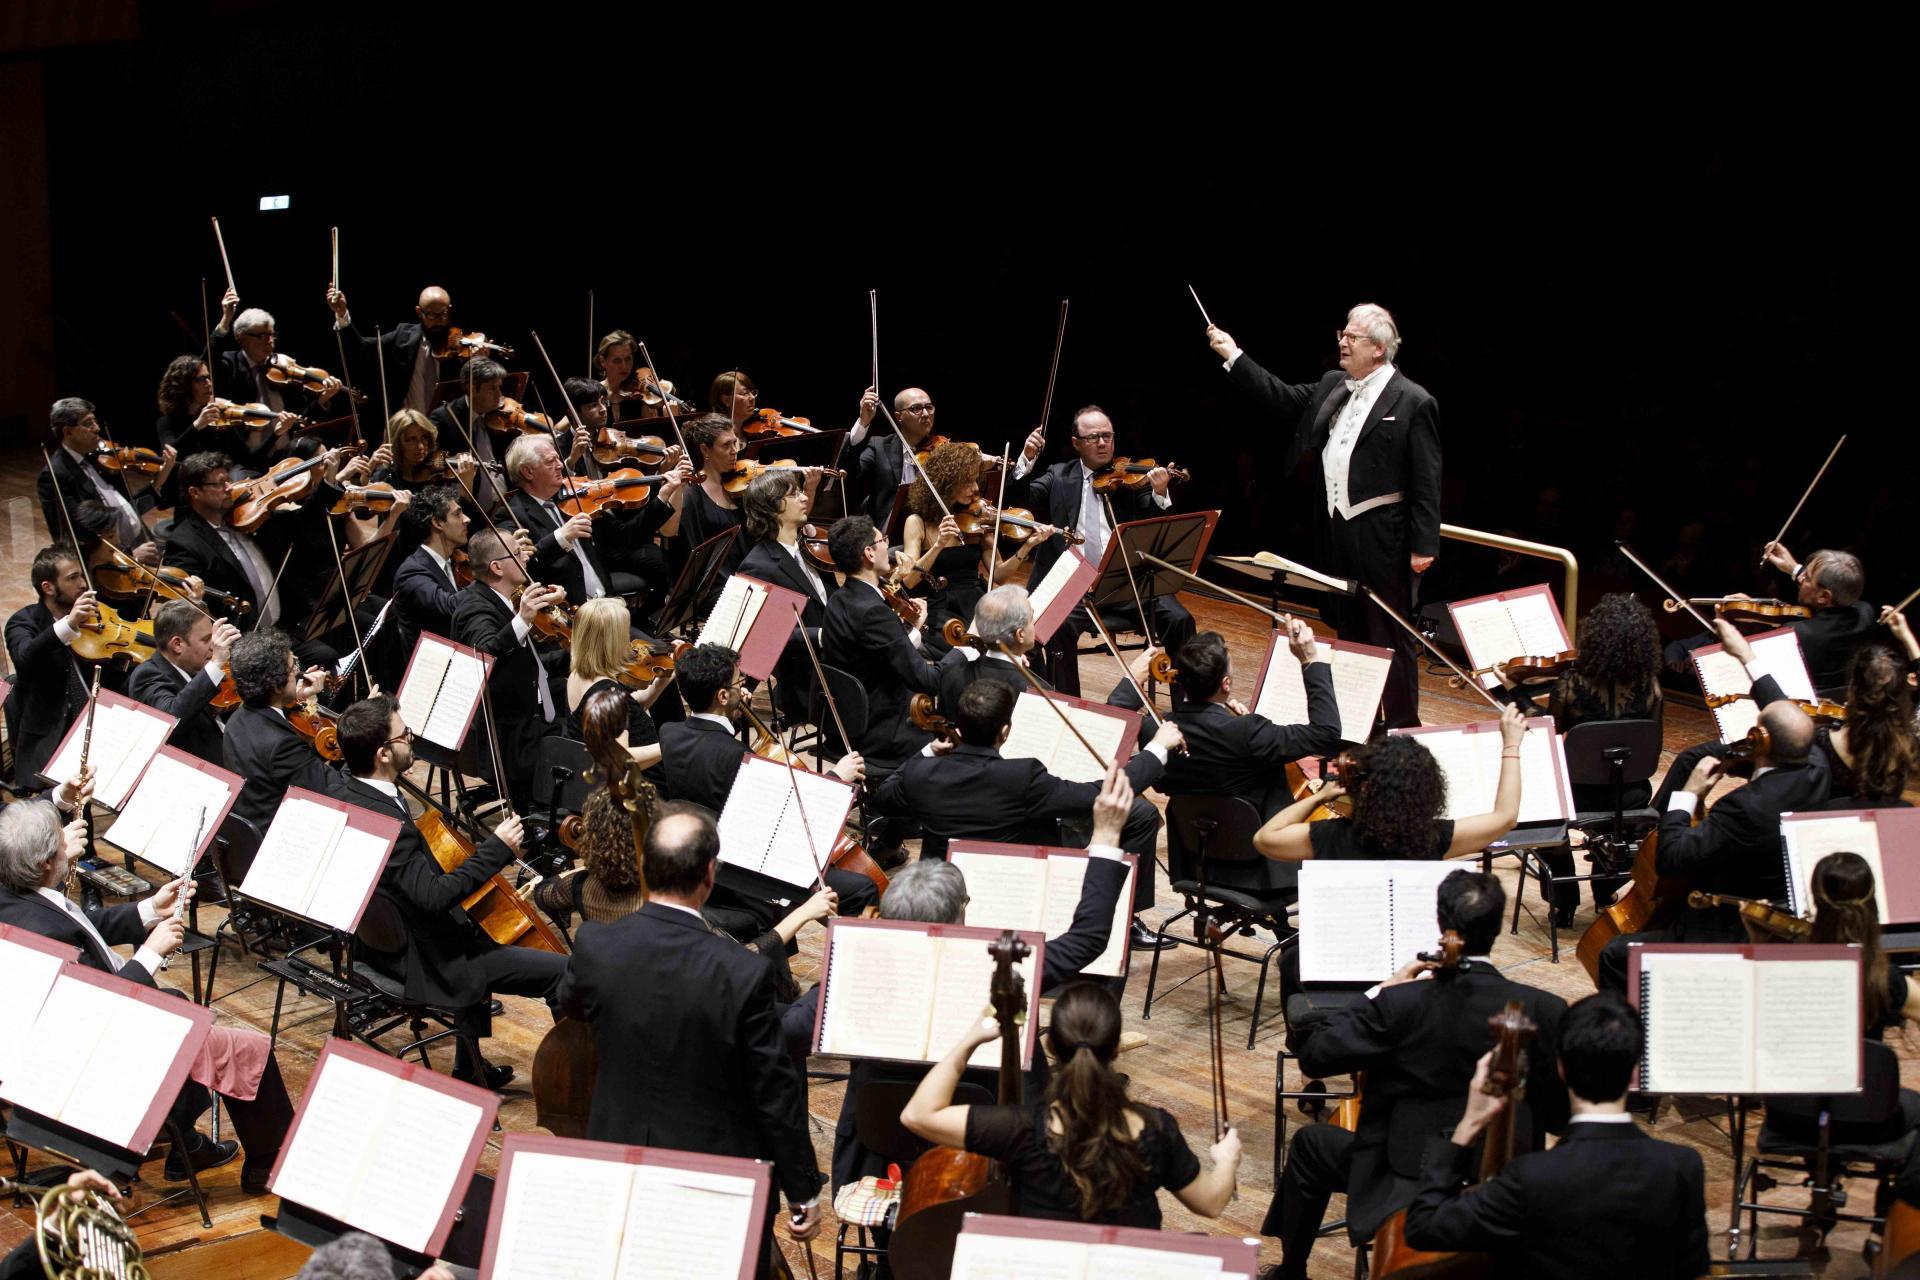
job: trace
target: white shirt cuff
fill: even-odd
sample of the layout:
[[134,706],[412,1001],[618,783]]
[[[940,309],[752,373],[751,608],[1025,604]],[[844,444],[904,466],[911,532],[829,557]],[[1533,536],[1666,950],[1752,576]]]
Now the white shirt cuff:
[[1124,861],[1125,854],[1117,847],[1101,844],[1088,846],[1089,857],[1117,861]]
[[1756,655],[1753,660],[1745,664],[1745,670],[1750,680],[1756,685],[1763,676],[1771,674],[1765,661],[1761,656]]
[[530,624],[516,612],[512,622],[512,628],[518,641],[525,642],[531,629]]
[[1033,460],[1028,460],[1023,452],[1016,460],[1014,468],[1014,478],[1019,479],[1023,478],[1032,470]]
[[856,447],[864,441],[870,429],[870,424],[862,423],[856,418],[854,424],[849,428],[846,440],[847,447]]
[[912,646],[917,650],[923,648],[923,633],[921,629],[916,627],[909,630],[908,635],[909,640]]
[[1227,357],[1223,363],[1223,369],[1230,372],[1234,364],[1241,357],[1243,351],[1236,349],[1231,355]]
[[1670,797],[1668,807],[1669,812],[1677,811],[1690,816],[1695,812],[1699,798],[1689,791],[1682,789],[1674,792]]
[[1171,504],[1171,499],[1170,494],[1153,493],[1152,497],[1157,507],[1164,510],[1170,508]]
[[151,905],[152,900],[150,898],[139,902],[138,907],[138,913],[141,924],[144,928],[151,928],[158,920],[158,915]]
[[1169,757],[1167,748],[1161,743],[1155,741],[1148,744],[1145,751],[1156,756],[1164,766],[1168,761]]
[[141,965],[149,975],[156,975],[163,966],[163,958],[156,953],[143,947],[138,949],[132,959],[132,963]]
[[71,645],[76,633],[75,629],[67,618],[63,616],[55,621],[53,629],[56,636],[63,645]]
[[936,753],[934,749],[939,739],[927,743],[921,750],[920,754],[929,757],[933,757]]
[[217,686],[224,682],[226,671],[224,666],[218,660],[210,660],[203,669],[208,676],[209,680]]
[[337,317],[333,327],[337,330],[344,330],[350,327],[350,311]]
[[554,536],[557,543],[563,550],[570,551],[573,549],[573,541],[570,536],[565,533],[560,529],[556,528]]

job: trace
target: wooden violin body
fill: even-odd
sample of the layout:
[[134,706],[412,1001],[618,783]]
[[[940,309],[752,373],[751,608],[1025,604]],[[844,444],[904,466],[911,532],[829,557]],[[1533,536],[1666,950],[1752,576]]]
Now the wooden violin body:
[[71,648],[75,654],[90,661],[103,662],[125,655],[136,663],[145,661],[155,653],[154,624],[150,618],[129,623],[107,604],[96,600],[97,619],[76,629]]
[[581,1020],[563,1017],[557,1020],[541,1041],[533,1058],[531,1086],[536,1106],[536,1124],[559,1137],[585,1138],[597,1071],[597,1047],[590,1024]]
[[1810,937],[1813,923],[1767,902],[1696,890],[1687,894],[1687,903],[1692,908],[1701,910],[1727,906],[1737,907],[1750,935],[1757,941],[1796,942]]
[[108,440],[99,440],[93,456],[102,467],[112,471],[151,475],[157,474],[165,463],[159,452],[143,447],[119,446]]
[[490,341],[484,333],[463,331],[457,328],[449,328],[445,342],[431,353],[435,359],[468,359],[479,354],[491,354],[503,359],[511,359],[514,351],[510,346]]
[[621,467],[658,468],[662,466],[671,448],[660,436],[631,436],[614,428],[602,428],[599,441],[591,446],[590,451],[595,461],[603,467]]
[[[337,729],[329,718],[319,713],[313,699],[305,704],[285,709],[285,716],[288,722],[314,749],[328,763],[338,763],[344,756],[338,742]],[[235,691],[235,701],[239,697]]]
[[324,465],[336,453],[358,452],[358,445],[348,445],[327,451],[308,459],[286,458],[274,463],[263,475],[228,486],[234,503],[228,513],[228,525],[241,532],[256,531],[276,509],[303,501],[315,491]]
[[845,470],[828,467],[802,467],[791,458],[765,462],[753,459],[741,459],[735,467],[721,475],[721,484],[724,491],[731,494],[743,494],[757,476],[769,471],[812,472],[836,479],[845,479]]
[[[1051,528],[1037,521],[1032,511],[1020,508],[1007,508],[999,511],[997,521],[992,514],[992,505],[977,497],[971,503],[953,508],[952,513],[964,539],[970,543],[982,542],[995,527],[1002,539],[1020,541],[1038,530]],[[1057,529],[1053,533],[1071,544],[1082,544],[1085,538],[1073,530]]]
[[812,426],[809,419],[783,416],[776,409],[756,409],[744,417],[737,427],[739,434],[749,439],[794,437],[819,433],[819,429]]
[[[1107,493],[1119,489],[1137,490],[1147,485],[1152,471],[1161,467],[1154,459],[1146,458],[1136,460],[1123,457],[1114,457],[1107,466],[1095,472],[1091,485],[1096,493]],[[1190,472],[1171,464],[1166,464],[1165,469],[1173,480],[1184,482],[1190,480]]]
[[513,431],[530,435],[550,435],[554,429],[551,419],[545,414],[528,410],[517,400],[503,396],[500,405],[486,416],[485,423],[491,429],[502,432]]
[[[909,718],[914,727],[954,743],[958,742],[958,728],[946,717],[937,711],[934,698],[927,693],[914,693],[909,702]],[[959,622],[958,618],[949,620],[950,625]],[[950,642],[957,648],[958,642]]]
[[646,505],[652,498],[655,488],[667,480],[667,474],[648,475],[635,468],[621,468],[598,479],[570,482],[570,488],[555,501],[558,509],[567,516],[584,515],[594,518],[607,511],[635,510]]

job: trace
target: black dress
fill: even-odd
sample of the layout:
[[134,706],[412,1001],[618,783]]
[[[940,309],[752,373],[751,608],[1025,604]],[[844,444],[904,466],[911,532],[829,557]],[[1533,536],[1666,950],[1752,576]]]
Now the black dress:
[[942,627],[949,618],[959,617],[964,625],[970,627],[976,607],[988,588],[983,577],[983,553],[980,544],[964,544],[940,550],[928,570],[928,578],[946,578],[947,586],[939,589],[929,588],[927,592],[928,616],[923,636],[923,652],[930,658],[937,658],[951,649],[942,636]]
[[[1598,688],[1572,674],[1562,676],[1551,689],[1548,708],[1557,732],[1563,735],[1581,723],[1627,719],[1651,719],[1657,726],[1663,723],[1664,699],[1658,696],[1658,683],[1651,681],[1641,695],[1626,698],[1619,686],[1611,682],[1604,688]],[[1614,804],[1611,786],[1587,784],[1571,787],[1576,812],[1611,810]],[[1650,781],[1625,786],[1622,799],[1624,809],[1645,807],[1652,793]]]
[[[1021,1217],[1082,1222],[1077,1189],[1058,1156],[1049,1148],[1046,1102],[1011,1106],[977,1105],[968,1108],[965,1150],[1003,1161],[1010,1173],[1014,1213]],[[1201,1173],[1200,1163],[1187,1144],[1175,1119],[1165,1110],[1136,1103],[1131,1106],[1146,1122],[1135,1142],[1146,1169],[1146,1180],[1133,1186],[1122,1206],[1091,1220],[1099,1224],[1159,1230],[1163,1220],[1155,1192],[1162,1186],[1175,1191],[1192,1183]]]
[[[1379,859],[1384,855],[1363,846],[1359,838],[1356,825],[1351,819],[1334,817],[1309,824],[1310,841],[1314,858],[1324,860],[1356,860]],[[1453,840],[1454,822],[1450,819],[1435,819],[1433,827],[1434,841],[1431,850],[1412,860],[1441,860]]]
[[[689,556],[702,544],[730,528],[742,528],[745,514],[740,508],[729,509],[722,507],[709,496],[702,486],[690,486],[683,504],[678,532],[685,555]],[[735,537],[726,560],[726,569],[729,574],[736,571],[747,550],[747,538]]]
[[[659,738],[657,728],[648,710],[630,697],[628,697],[628,746],[638,748],[658,744]],[[603,677],[590,686],[578,705],[568,713],[564,735],[575,741],[584,742],[584,733],[581,710],[585,702],[604,689],[613,689],[625,695],[630,692],[613,677]]]

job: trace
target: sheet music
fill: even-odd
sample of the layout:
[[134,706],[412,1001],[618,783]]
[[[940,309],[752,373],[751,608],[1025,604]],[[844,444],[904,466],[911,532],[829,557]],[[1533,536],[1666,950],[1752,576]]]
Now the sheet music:
[[964,923],[973,927],[1045,931],[1050,937],[1065,930],[1064,924],[1057,931],[1045,928],[1044,922],[1052,905],[1051,859],[954,849],[950,851],[949,860],[962,873],[968,898]]
[[8,1030],[0,1039],[0,1082],[9,1079],[9,1057],[28,1051],[33,1045],[28,1030],[32,1028],[65,962],[59,956],[0,939],[0,1026]]
[[1086,1247],[1087,1273],[1105,1280],[1188,1280],[1199,1277],[1221,1278],[1223,1262],[1216,1257],[1180,1253],[1172,1251],[1113,1244],[1097,1244]]
[[312,887],[304,914],[310,919],[344,930],[351,930],[368,895],[368,888],[384,870],[390,850],[389,842],[370,832],[343,825],[324,868]]
[[1789,906],[1796,915],[1803,912],[1811,905],[1811,873],[1822,857],[1835,852],[1854,852],[1871,867],[1879,922],[1884,925],[1891,922],[1878,835],[1878,823],[1851,816],[1829,818],[1807,817],[1781,822],[1781,828],[1786,855]]
[[1345,592],[1350,584],[1345,580],[1331,576],[1297,563],[1270,551],[1259,551],[1251,558],[1255,564],[1302,578],[1331,590]]
[[[1330,665],[1339,720],[1342,741],[1364,742],[1371,732],[1391,664],[1390,654],[1334,646],[1323,640],[1317,646],[1319,653]],[[1276,724],[1305,724],[1310,719],[1302,669],[1285,640],[1276,632],[1253,711]]]
[[[1641,1010],[1647,1038],[1645,1056],[1651,1075],[1640,1087],[1652,1092],[1691,1093],[1753,1093],[1753,965],[1742,956],[1729,953],[1712,954],[1656,953],[1641,955],[1641,974],[1651,976]],[[1848,1000],[1857,1003],[1857,991]]]
[[397,707],[406,726],[418,736],[423,736],[454,650],[426,634],[422,634],[416,644],[416,651],[397,695]]
[[190,1020],[101,986],[69,976],[57,977],[30,1028],[21,1038],[34,1052],[20,1056],[0,1092],[11,1102],[119,1146],[129,1145],[192,1026]]
[[[1787,698],[1810,701],[1816,698],[1795,633],[1788,629],[1747,637],[1757,663],[1771,673]],[[1705,694],[1713,695],[1747,693],[1753,686],[1743,665],[1727,654],[1722,646],[1713,645],[1694,651],[1692,656]],[[1759,707],[1752,699],[1742,699],[1711,709],[1723,742],[1743,738],[1759,721]]]
[[[934,1062],[945,1055],[977,1021],[991,1010],[992,981],[996,965],[988,940],[979,938],[942,938],[939,946],[936,975],[924,1059]],[[970,1066],[996,1068],[1001,1057],[998,1039],[979,1045],[967,1061]],[[1014,967],[1024,978],[1027,993],[1035,990],[1036,975],[1031,953]]]
[[1040,760],[1051,774],[1068,782],[1103,782],[1105,766],[1094,758],[1047,704],[1058,707],[1086,739],[1086,744],[1106,760],[1117,761],[1125,759],[1124,744],[1129,721],[1085,708],[1069,706],[1030,690],[1022,690],[1015,703],[1008,739],[1000,751],[1005,759],[1031,758]]
[[1375,981],[1391,973],[1390,944],[1384,927],[1389,919],[1392,890],[1386,874],[1376,862],[1311,859],[1300,864],[1298,878],[1300,976],[1303,981]]
[[1403,861],[1387,863],[1392,895],[1392,911],[1387,974],[1391,974],[1416,958],[1419,953],[1433,951],[1441,934],[1437,916],[1437,893],[1440,883],[1455,871],[1472,868],[1474,864],[1442,861],[1422,862]]
[[[597,1280],[615,1275],[633,1179],[630,1165],[545,1152],[518,1151],[510,1167],[491,1280]],[[554,1229],[563,1222],[569,1229]]]
[[1084,557],[1070,546],[1051,565],[1048,573],[1037,585],[1029,587],[1029,601],[1033,618],[1037,619],[1042,616],[1085,563]]
[[404,723],[420,738],[457,751],[485,682],[487,669],[484,661],[426,633],[417,641],[416,654],[398,695],[398,707]]
[[831,933],[831,966],[824,997],[820,1052],[845,1056],[917,1060],[926,1057],[927,1029],[933,1001],[937,948],[936,940],[916,931],[838,926]]
[[198,851],[193,845],[196,829],[204,836],[212,834],[219,816],[231,797],[225,781],[166,754],[158,752],[114,823],[102,834],[105,840],[160,867],[177,877],[188,871]]
[[[1505,601],[1496,598],[1465,605],[1453,604],[1448,607],[1468,658],[1468,666],[1478,668],[1532,654],[1522,641],[1513,612]],[[1499,684],[1498,676],[1488,673],[1478,678],[1484,688],[1492,688]],[[1560,652],[1558,644],[1549,652]]]
[[1087,1280],[1087,1246],[1071,1241],[1005,1237],[963,1230],[955,1239],[951,1280]]
[[307,915],[310,900],[327,867],[331,851],[346,826],[347,814],[337,809],[293,796],[283,800],[239,889],[243,895],[296,914]]
[[[1447,780],[1447,818],[1457,819],[1493,811],[1504,744],[1496,722],[1485,722],[1469,732],[1462,728],[1417,734],[1416,739],[1434,756]],[[1556,734],[1545,724],[1528,723],[1520,748],[1521,793],[1517,823],[1522,824],[1559,821],[1567,818],[1561,772],[1555,768],[1560,748]]]
[[722,861],[744,867],[799,887],[813,886],[840,835],[853,798],[851,788],[835,779],[758,757],[744,760],[717,822]]
[[[163,717],[102,700],[95,712],[91,746],[87,753],[88,763],[95,769],[95,801],[115,811],[124,805],[142,770],[165,742],[176,721],[171,717]],[[60,783],[78,774],[80,758],[86,735],[83,710],[73,731],[41,772]]]
[[767,591],[749,578],[736,574],[729,578],[716,600],[696,641],[696,645],[717,644],[736,650],[751,630],[768,596]]
[[1859,995],[1862,968],[1856,959],[1754,962],[1754,1087],[1763,1092],[1847,1093],[1859,1086],[1860,1044],[1863,1033]]
[[634,1165],[632,1187],[626,1213],[626,1234],[620,1250],[618,1280],[735,1280],[750,1242],[759,1242],[758,1223],[753,1214],[754,1184],[751,1179],[664,1165]]

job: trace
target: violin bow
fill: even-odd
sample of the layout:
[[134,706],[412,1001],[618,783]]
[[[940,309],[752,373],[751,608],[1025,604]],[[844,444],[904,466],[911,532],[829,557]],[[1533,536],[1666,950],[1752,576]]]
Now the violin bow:
[[[1780,543],[1825,474],[1848,437],[1842,434],[1794,507],[1777,535],[1768,545]],[[1763,553],[1760,563],[1764,566],[1767,562]]]
[[1195,289],[1189,281],[1187,286],[1200,313],[1206,326],[1210,329],[1215,327],[1208,314]]
[[1463,670],[1399,612],[1371,588],[1362,585],[1362,591],[1376,606],[1444,664],[1461,682],[1463,686],[1470,688],[1484,700],[1497,714],[1503,714],[1504,707],[1483,688],[1480,683]]
[[[569,427],[569,436],[576,425],[570,399],[565,392],[565,384],[561,379],[537,332],[529,331],[532,338],[550,375],[560,389],[561,402],[569,405],[569,413],[562,419]],[[577,496],[572,483],[574,478],[565,465],[565,454],[562,454],[562,490],[570,501]],[[557,441],[554,446],[557,453],[559,449]],[[554,420],[549,413],[549,423]]]
[[206,279],[203,274],[200,278],[200,300],[203,319],[203,334],[204,338],[203,361],[211,377],[212,371],[210,310],[208,304]]
[[42,452],[68,534],[69,540],[79,563],[88,592],[94,592],[95,588],[91,573],[69,510],[65,502],[63,490],[54,472],[50,452],[43,444]]
[[596,372],[597,344],[594,335],[594,320],[595,298],[594,290],[590,288],[588,294],[588,308],[587,312],[589,347],[589,362],[586,376],[590,378],[594,377]]
[[252,622],[249,626],[249,632],[256,631],[266,611],[268,601],[273,598],[277,591],[277,586],[290,560],[292,548],[290,545],[283,554],[283,558],[275,573],[266,596],[259,601]]
[[1203,587],[1222,598],[1237,602],[1266,616],[1283,626],[1289,621],[1289,615],[1276,611],[1254,599],[1203,578],[1198,575],[1144,551],[1136,550],[1132,553],[1136,559],[1148,562],[1173,572]]
[[1053,401],[1067,320],[1070,299],[1062,298],[1060,305],[1056,336],[1040,421],[1040,428],[1044,436],[1049,424],[1051,407]]
[[1089,608],[1088,615],[1100,637],[1121,668],[1123,677],[1132,688],[1138,698],[1145,713],[1158,721],[1159,717],[1155,708],[1121,656],[1117,646],[1099,618],[1096,610]]
[[376,340],[376,363],[378,372],[381,396],[383,420],[383,440],[391,431],[391,421],[392,417],[385,373],[384,349],[380,342],[380,330],[376,324],[375,328]]
[[659,376],[657,367],[653,364],[650,352],[644,340],[636,338],[647,367],[652,373],[656,386],[662,393],[662,406],[684,457],[691,463],[691,454],[677,421],[672,402],[665,394],[665,389],[658,386]]
[[791,790],[806,840],[811,860],[816,869],[816,886],[819,891],[825,892],[824,869],[805,809],[797,779],[797,774],[792,752],[779,743],[776,737],[775,744],[781,746],[781,753],[788,775]]
[[1668,597],[1676,602],[1710,634],[1717,638],[1718,634],[1710,622],[1694,607],[1689,598],[1677,592],[1635,553],[1624,540],[1615,540],[1615,546],[1627,559],[1651,579]]
[[1093,748],[1072,720],[1041,685],[1019,656],[1014,654],[1005,643],[996,646],[1001,653],[1008,657],[1019,672],[1059,718],[1089,755],[1104,771],[1113,768],[1114,764]]
[[845,727],[829,684],[824,676],[824,669],[811,638],[807,633],[804,625],[801,605],[794,603],[792,607],[795,617],[795,625],[800,635],[836,728],[840,735],[841,741],[846,750],[854,751],[854,744]]
[[877,326],[877,289],[869,289],[870,309],[871,369],[871,384],[878,399],[880,392]]
[[1903,613],[1920,595],[1920,588],[1916,588],[1913,592],[1909,593],[1902,601],[1892,607],[1894,613]]
[[[498,737],[491,705],[488,683],[483,681],[481,687],[482,710],[492,759],[494,782],[506,814],[513,815],[514,809],[510,794],[505,784]],[[546,679],[544,668],[540,668],[539,679]]]
[[993,587],[999,561],[998,551],[1000,514],[1004,503],[1007,475],[1010,468],[1010,444],[1003,444],[999,482],[992,523],[992,529],[988,539],[989,547],[989,556],[987,568],[987,586],[990,591]]
[[236,294],[238,293],[232,272],[230,262],[217,216],[212,216],[211,223],[225,272],[228,290]]
[[[118,558],[124,559],[127,565],[131,566],[131,572],[157,584],[163,581],[153,569],[141,563],[119,547],[109,538],[102,534],[100,541],[114,552]],[[210,621],[214,621],[213,615],[197,601],[184,594],[179,598],[190,604],[204,617]],[[157,587],[148,587],[149,592],[157,591]]]
[[[347,396],[347,403],[355,439],[364,449],[366,442],[358,416],[355,390],[351,382],[341,329],[337,323],[333,327],[341,374],[341,382]],[[331,289],[338,292],[339,276],[339,229],[335,225],[331,230],[332,272]],[[380,352],[376,344],[376,356]]]
[[365,642],[360,634],[354,612],[354,603],[351,589],[344,571],[344,563],[340,551],[338,538],[332,517],[325,520],[343,598],[343,607],[348,619],[356,644],[354,652],[356,660],[350,668],[351,674],[366,678],[358,660],[364,653]]

